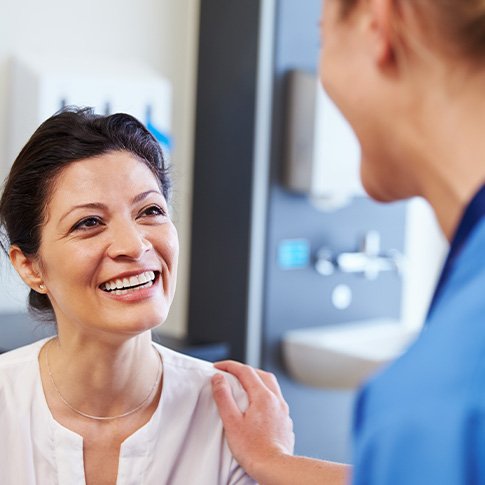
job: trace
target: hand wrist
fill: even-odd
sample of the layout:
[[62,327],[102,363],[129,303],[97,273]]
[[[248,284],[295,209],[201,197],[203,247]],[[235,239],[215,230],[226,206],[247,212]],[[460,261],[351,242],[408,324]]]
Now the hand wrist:
[[291,457],[292,455],[276,449],[275,451],[258,454],[254,460],[252,460],[248,470],[249,474],[261,485],[272,485],[279,482],[278,474],[277,472],[285,469],[285,465]]

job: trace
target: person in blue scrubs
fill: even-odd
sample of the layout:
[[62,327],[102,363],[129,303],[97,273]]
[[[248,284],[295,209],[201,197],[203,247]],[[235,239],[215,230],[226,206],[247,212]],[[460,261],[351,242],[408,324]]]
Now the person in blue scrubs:
[[431,204],[443,232],[450,243],[450,250],[421,335],[404,355],[369,381],[359,394],[354,417],[354,467],[292,456],[293,436],[288,410],[274,376],[234,362],[219,363],[218,367],[236,375],[248,392],[250,405],[244,414],[234,404],[223,375],[213,377],[214,395],[224,422],[230,445],[239,462],[259,483],[276,485],[329,483],[439,485],[485,484],[485,92],[485,0],[325,0],[321,25],[322,44],[320,74],[324,86],[350,123],[359,139],[362,148],[361,175],[365,190],[376,200],[386,202],[421,196]]

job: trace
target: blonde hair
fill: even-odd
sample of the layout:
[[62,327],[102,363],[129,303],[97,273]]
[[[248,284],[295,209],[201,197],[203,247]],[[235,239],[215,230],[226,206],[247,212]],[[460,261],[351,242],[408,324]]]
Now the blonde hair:
[[[485,0],[393,0],[397,3],[405,1],[415,10],[422,24],[429,28],[433,29],[447,51],[464,57],[476,62],[485,62]],[[343,17],[349,15],[358,0],[339,0],[341,4]]]
[[445,41],[452,46],[461,54],[472,59],[485,61],[485,0],[430,0],[426,1],[420,0],[412,0],[418,4],[430,4],[426,6],[429,10],[434,9],[434,13],[437,19],[436,26],[442,32],[438,32],[445,37]]

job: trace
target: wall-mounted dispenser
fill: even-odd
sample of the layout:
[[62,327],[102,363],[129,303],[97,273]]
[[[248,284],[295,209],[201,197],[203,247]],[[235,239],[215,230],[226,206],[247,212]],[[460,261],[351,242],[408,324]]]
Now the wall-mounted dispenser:
[[91,106],[100,114],[123,112],[131,114],[144,123],[159,141],[167,155],[170,148],[171,118],[171,86],[167,80],[150,67],[142,63],[126,61],[115,62],[110,60],[65,59],[23,56],[12,59],[10,99],[8,164],[12,162],[23,145],[41,122],[66,105]]
[[360,147],[357,139],[348,123],[322,88],[316,76],[296,69],[288,74],[288,106],[286,135],[285,166],[283,177],[284,186],[291,191],[308,195],[316,206],[325,210],[332,210],[346,205],[352,197],[364,195],[359,175],[360,155]]

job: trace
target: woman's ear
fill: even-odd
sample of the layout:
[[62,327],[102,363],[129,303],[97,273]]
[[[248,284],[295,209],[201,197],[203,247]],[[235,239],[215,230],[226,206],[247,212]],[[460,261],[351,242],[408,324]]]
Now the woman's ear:
[[393,17],[396,9],[395,0],[368,0],[368,12],[370,16],[370,27],[374,37],[374,45],[375,59],[380,66],[385,66],[395,61],[395,36],[394,21]]
[[39,263],[33,258],[26,256],[18,246],[12,245],[9,250],[9,256],[13,266],[25,283],[32,289],[39,293],[45,293],[47,292],[40,270]]

